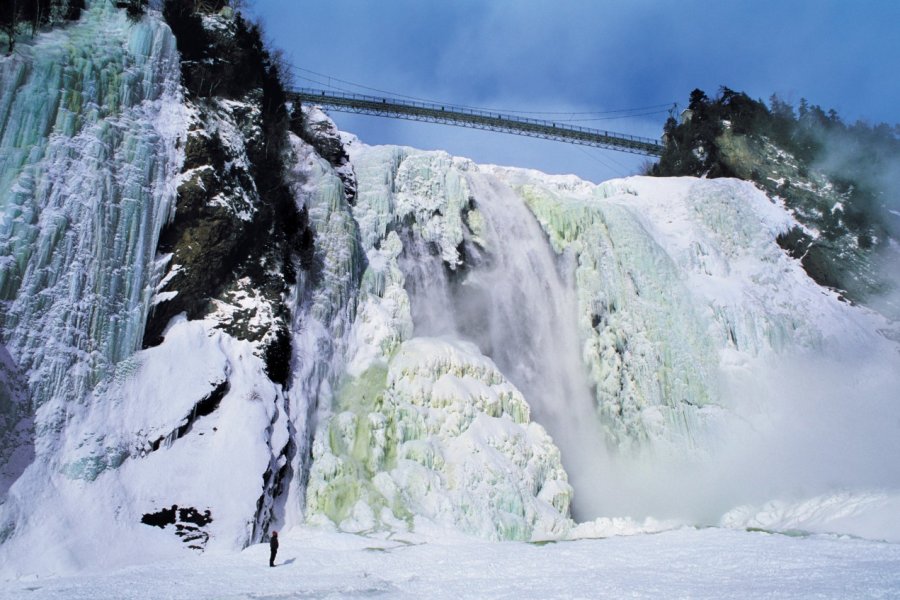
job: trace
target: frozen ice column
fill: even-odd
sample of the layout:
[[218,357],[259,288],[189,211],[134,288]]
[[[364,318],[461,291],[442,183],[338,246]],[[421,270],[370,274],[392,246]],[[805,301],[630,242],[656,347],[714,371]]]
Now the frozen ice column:
[[178,88],[180,72],[174,37],[165,23],[150,15],[133,24],[108,1],[94,1],[76,24],[38,36],[32,45],[21,43],[15,56],[0,61],[0,324],[4,341],[21,370],[29,372],[29,389],[34,408],[46,406],[38,423],[38,432],[54,425],[65,411],[65,403],[79,400],[120,361],[139,348],[154,287],[154,261],[159,231],[173,209],[174,187],[170,186],[178,161],[175,140],[180,131]]

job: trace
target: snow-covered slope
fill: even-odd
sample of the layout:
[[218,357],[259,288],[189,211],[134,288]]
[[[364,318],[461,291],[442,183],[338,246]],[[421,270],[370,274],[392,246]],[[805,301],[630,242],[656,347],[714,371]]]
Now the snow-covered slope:
[[[897,325],[815,284],[775,241],[795,224],[790,214],[751,185],[735,180],[627,178],[597,185],[571,177],[477,164],[439,152],[369,146],[338,132],[321,110],[305,108],[278,140],[278,160],[267,157],[263,132],[285,114],[263,113],[262,90],[240,88],[237,98],[183,95],[173,35],[155,12],[132,24],[109,1],[97,0],[78,24],[38,36],[20,55],[0,60],[0,193],[0,327],[0,492],[0,573],[61,572],[202,552],[228,554],[265,539],[269,530],[311,525],[370,535],[409,535],[435,528],[497,540],[558,540],[666,530],[681,524],[844,533],[899,542],[900,470],[888,457],[898,455],[900,360]],[[227,12],[202,21],[224,46],[244,29]],[[262,159],[285,167],[259,186]]]

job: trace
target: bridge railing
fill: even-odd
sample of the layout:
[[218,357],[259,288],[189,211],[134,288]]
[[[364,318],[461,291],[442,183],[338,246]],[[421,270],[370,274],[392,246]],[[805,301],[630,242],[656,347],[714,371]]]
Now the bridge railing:
[[662,144],[654,139],[544,120],[540,120],[448,104],[427,103],[394,98],[303,88],[288,93],[301,101],[318,104],[336,109],[375,115],[405,118],[466,126],[557,140],[572,143],[594,146],[648,155],[661,155],[663,148]]

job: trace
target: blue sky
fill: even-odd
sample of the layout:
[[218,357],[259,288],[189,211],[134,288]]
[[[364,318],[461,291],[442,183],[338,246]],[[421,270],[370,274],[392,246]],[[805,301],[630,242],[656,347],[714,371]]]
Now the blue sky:
[[[683,107],[691,90],[698,87],[713,95],[722,84],[766,101],[773,92],[796,104],[802,96],[826,109],[834,108],[847,120],[900,123],[900,0],[730,1],[596,0],[248,0],[248,11],[259,18],[272,46],[283,50],[288,61],[300,68],[332,76],[331,85],[366,93],[333,78],[405,95],[486,108],[528,111],[613,111],[676,102]],[[388,143],[443,150],[483,162],[529,167],[556,173],[573,172],[593,182],[633,173],[645,159],[632,155],[526,138],[437,125],[333,113],[338,125],[370,144]],[[659,136],[666,112],[634,118],[585,122],[581,125],[652,137]],[[296,70],[296,85],[318,87],[323,77]]]

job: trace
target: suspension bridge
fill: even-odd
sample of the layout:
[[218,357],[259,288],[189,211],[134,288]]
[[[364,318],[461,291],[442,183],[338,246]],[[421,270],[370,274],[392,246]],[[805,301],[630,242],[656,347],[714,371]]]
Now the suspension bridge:
[[664,144],[654,139],[542,120],[527,118],[501,113],[455,106],[403,100],[397,98],[373,96],[307,88],[301,88],[289,92],[288,96],[302,103],[314,104],[330,110],[467,127],[533,137],[651,156],[661,156]]

